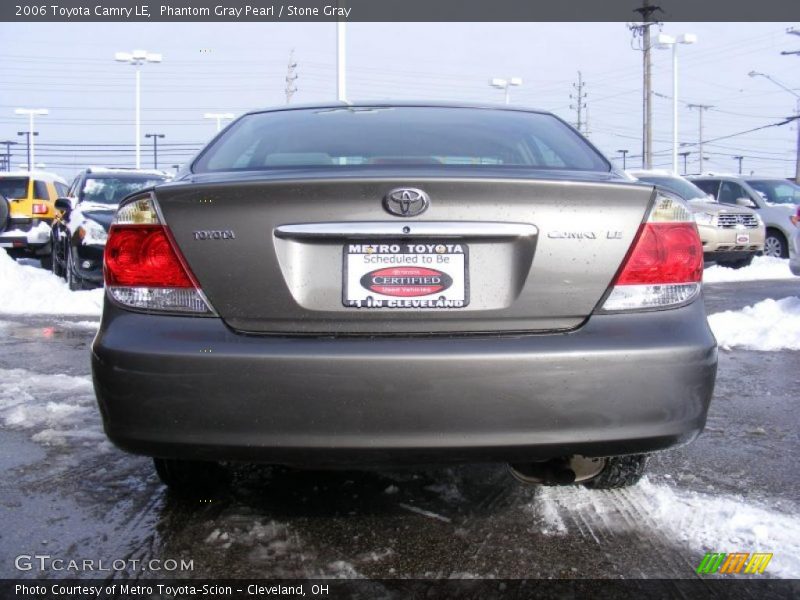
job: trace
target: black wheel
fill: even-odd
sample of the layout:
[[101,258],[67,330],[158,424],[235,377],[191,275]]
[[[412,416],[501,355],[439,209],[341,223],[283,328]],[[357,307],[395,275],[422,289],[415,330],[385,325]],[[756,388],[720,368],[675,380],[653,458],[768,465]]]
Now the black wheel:
[[768,230],[765,240],[763,255],[779,258],[789,258],[788,245],[783,234],[778,231],[772,230]]
[[54,237],[51,234],[51,269],[54,275],[55,275],[64,279],[65,273],[63,257],[59,255],[59,245]]
[[189,461],[170,459],[154,458],[154,467],[159,478],[171,491],[180,492],[208,492],[224,486],[228,481],[228,473],[219,463],[200,461]]
[[739,269],[745,267],[750,266],[753,260],[753,255],[751,255],[746,258],[742,259],[727,261],[718,261],[717,265],[721,266],[735,269]]
[[8,201],[3,195],[0,195],[0,233],[6,229],[10,210],[9,206]]
[[601,473],[591,480],[584,483],[583,485],[591,489],[614,489],[632,486],[639,482],[646,470],[646,466],[649,458],[647,455],[627,455],[607,458],[605,467]]
[[66,279],[70,290],[75,291],[83,290],[83,281],[74,271],[74,258],[73,260],[71,249],[67,245],[66,256]]
[[52,253],[44,255],[39,257],[40,259],[41,267],[46,270],[52,270],[53,266],[53,258]]
[[746,258],[736,261],[731,265],[734,269],[738,269],[746,267],[751,265],[753,260],[753,255],[751,255]]

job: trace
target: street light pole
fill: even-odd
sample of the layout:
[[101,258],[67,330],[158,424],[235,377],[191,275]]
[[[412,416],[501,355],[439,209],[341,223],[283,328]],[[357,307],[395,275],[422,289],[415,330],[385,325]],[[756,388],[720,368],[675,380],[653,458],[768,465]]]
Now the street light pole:
[[507,106],[510,102],[510,86],[521,86],[523,82],[521,78],[515,77],[510,78],[493,78],[489,80],[489,85],[496,88],[504,90],[504,102]]
[[216,131],[221,132],[222,122],[223,119],[234,119],[235,115],[232,113],[206,113],[202,116],[207,119],[212,119],[216,120]]
[[683,175],[686,175],[687,171],[687,158],[690,154],[690,152],[689,151],[685,151],[678,154],[683,157]]
[[15,114],[28,116],[29,122],[28,134],[27,138],[28,144],[28,171],[33,170],[33,166],[35,163],[35,147],[33,137],[38,134],[34,132],[34,115],[46,115],[50,112],[46,109],[35,109],[17,108],[15,110]]
[[17,136],[26,136],[27,160],[27,170],[30,171],[33,169],[32,156],[32,137],[38,136],[38,132],[34,131],[17,131]]
[[141,80],[140,67],[146,63],[158,63],[162,62],[162,54],[148,53],[146,50],[134,50],[131,52],[118,52],[114,54],[114,59],[119,62],[124,62],[135,66],[135,165],[137,169],[141,168],[140,137],[141,139],[141,120],[140,116],[141,108],[140,96]]
[[157,153],[157,149],[158,139],[163,139],[165,136],[165,134],[147,133],[144,138],[152,138],[153,142],[153,154],[154,168],[158,169]]
[[663,49],[671,47],[672,51],[672,157],[672,169],[674,173],[678,174],[678,68],[678,55],[677,50],[678,44],[694,44],[697,40],[697,36],[693,34],[682,34],[677,36],[673,36],[661,33],[657,37],[657,47]]
[[616,151],[622,154],[623,164],[623,170],[627,169],[626,168],[626,157],[630,150],[626,149],[621,149]]

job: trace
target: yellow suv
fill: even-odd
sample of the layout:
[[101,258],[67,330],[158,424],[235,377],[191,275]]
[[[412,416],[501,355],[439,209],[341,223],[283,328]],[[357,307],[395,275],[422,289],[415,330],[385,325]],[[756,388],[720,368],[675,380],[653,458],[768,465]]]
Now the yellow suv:
[[16,258],[25,255],[41,258],[43,268],[49,268],[51,257],[50,232],[52,222],[56,216],[55,201],[58,197],[65,196],[68,188],[65,180],[59,176],[51,173],[35,171],[0,172],[0,198],[5,197],[8,203],[8,215],[6,221],[0,224],[0,247]]

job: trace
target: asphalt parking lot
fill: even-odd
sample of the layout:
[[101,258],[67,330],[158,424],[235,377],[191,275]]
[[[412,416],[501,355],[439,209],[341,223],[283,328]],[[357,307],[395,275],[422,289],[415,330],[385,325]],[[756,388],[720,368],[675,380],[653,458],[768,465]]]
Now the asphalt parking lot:
[[[564,577],[691,578],[705,551],[762,551],[775,553],[765,576],[800,577],[800,477],[795,465],[799,445],[797,399],[800,386],[800,351],[721,350],[717,387],[705,433],[693,444],[654,456],[648,478],[635,489],[594,493],[583,488],[536,488],[517,483],[502,464],[357,472],[300,471],[260,466],[235,466],[231,488],[209,497],[173,497],[157,480],[149,459],[123,454],[104,439],[89,376],[89,349],[96,322],[86,318],[0,316],[0,523],[0,577],[55,578],[65,573],[15,568],[18,555],[48,554],[52,557],[139,561],[129,577],[254,577],[487,578]],[[799,295],[800,283],[789,280],[706,285],[705,300],[709,313],[741,308],[764,299]],[[149,564],[150,559],[192,560],[193,569],[168,573]],[[72,577],[108,577],[108,573],[67,573]]]

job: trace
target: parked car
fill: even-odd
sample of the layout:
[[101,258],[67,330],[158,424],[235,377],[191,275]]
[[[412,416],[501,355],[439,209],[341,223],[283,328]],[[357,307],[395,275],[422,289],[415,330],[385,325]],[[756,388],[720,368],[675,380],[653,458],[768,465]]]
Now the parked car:
[[720,203],[747,207],[756,210],[766,226],[766,236],[764,244],[764,255],[782,258],[789,258],[789,240],[794,231],[790,218],[794,213],[800,200],[800,186],[787,180],[767,177],[708,174],[688,178],[697,186],[717,199]]
[[8,218],[10,210],[9,204],[7,199],[0,193],[0,234],[6,229],[8,222]]
[[659,170],[631,170],[627,172],[641,181],[662,187],[678,195],[687,202],[696,222],[703,247],[704,260],[726,266],[740,268],[750,264],[754,256],[763,252],[765,236],[765,226],[756,212],[750,208],[719,203],[695,185],[684,178],[667,171]]
[[56,207],[62,213],[53,223],[51,232],[52,258],[52,269],[55,274],[66,279],[71,290],[89,289],[103,285],[103,254],[110,225],[120,200],[132,193],[165,181],[168,176],[164,172],[126,169],[111,169],[91,167],[78,174],[64,196],[56,201]]
[[45,268],[50,268],[51,252],[49,241],[51,224],[55,216],[54,203],[59,194],[63,194],[67,188],[65,180],[55,174],[41,171],[12,171],[0,173],[0,194],[8,200],[9,213],[6,228],[0,232],[0,247],[5,248],[8,253],[14,257],[30,256],[39,258]]
[[800,277],[800,206],[798,206],[796,213],[792,218],[792,222],[796,226],[791,238],[790,267],[793,274]]
[[518,479],[543,483],[581,482],[597,488],[633,485],[644,472],[647,453],[691,441],[703,428],[715,381],[717,350],[700,295],[703,254],[693,217],[680,197],[628,179],[575,130],[550,113],[479,105],[331,103],[251,112],[228,126],[174,180],[125,199],[110,228],[105,257],[105,302],[101,325],[92,347],[93,380],[106,434],[121,449],[154,457],[156,470],[166,484],[177,487],[216,479],[217,461],[232,460],[312,467],[335,467],[436,462],[510,462]]

